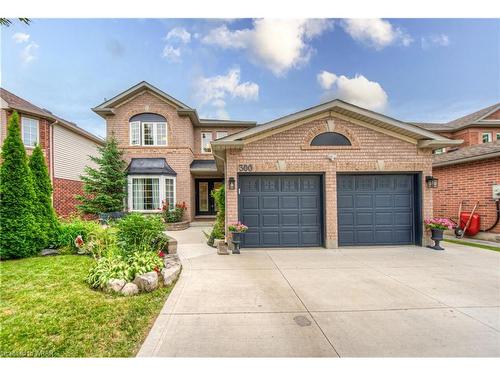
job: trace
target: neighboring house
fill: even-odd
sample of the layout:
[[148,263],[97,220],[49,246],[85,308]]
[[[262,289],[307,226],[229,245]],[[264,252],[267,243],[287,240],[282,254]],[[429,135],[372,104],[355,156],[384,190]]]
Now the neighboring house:
[[426,186],[426,178],[432,174],[432,149],[457,146],[462,140],[453,140],[410,124],[337,100],[331,101],[285,117],[257,126],[255,122],[242,122],[199,119],[196,111],[146,82],[142,82],[92,109],[106,120],[108,136],[115,134],[128,162],[128,210],[144,212],[156,212],[164,198],[171,203],[184,201],[190,206],[185,218],[189,220],[211,216],[217,211],[209,192],[223,181],[226,185],[226,224],[240,220],[249,227],[243,242],[244,247],[324,246],[330,248],[345,245],[423,244],[423,219],[432,216],[432,189]]
[[58,215],[65,216],[75,213],[78,202],[74,196],[82,193],[82,183],[80,177],[86,165],[91,165],[88,155],[98,155],[96,147],[105,143],[102,139],[80,128],[75,124],[56,116],[52,113],[29,102],[2,88],[0,89],[1,105],[0,134],[0,147],[7,134],[8,119],[15,110],[19,113],[22,139],[29,155],[36,144],[40,144],[45,156],[53,186],[53,205]]
[[[481,217],[481,226],[483,230],[491,227],[496,221],[496,206],[492,193],[493,185],[500,185],[500,102],[444,124],[432,123],[417,123],[421,128],[432,131],[452,139],[463,139],[463,144],[456,146],[437,149],[433,159],[433,174],[439,179],[438,188],[435,192],[434,207],[434,216],[448,217],[456,221],[460,202],[466,199],[467,203],[465,208],[470,211],[475,202],[479,202],[478,211]],[[481,233],[476,237],[500,241],[500,224],[497,225],[487,233]]]
[[[459,147],[463,147],[500,140],[500,102],[447,123],[413,123],[424,129],[432,131],[449,138],[454,139],[460,139],[464,141]],[[452,151],[457,147],[435,149],[436,154]]]

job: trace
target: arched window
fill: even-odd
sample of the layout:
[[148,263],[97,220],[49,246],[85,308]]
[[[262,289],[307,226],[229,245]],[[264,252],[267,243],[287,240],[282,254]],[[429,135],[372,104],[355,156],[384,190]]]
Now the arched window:
[[167,139],[167,121],[165,117],[154,113],[142,113],[132,116],[129,121],[130,131],[130,145],[137,146],[165,146],[168,144]]
[[333,132],[324,132],[314,137],[314,138],[311,142],[310,146],[351,146],[351,143],[348,138],[343,135],[339,133]]

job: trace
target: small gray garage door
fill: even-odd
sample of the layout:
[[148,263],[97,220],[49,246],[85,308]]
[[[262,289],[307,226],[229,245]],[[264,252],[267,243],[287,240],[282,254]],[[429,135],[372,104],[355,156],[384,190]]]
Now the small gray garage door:
[[315,175],[241,175],[239,179],[239,215],[241,222],[250,227],[242,238],[242,247],[295,247],[320,246],[322,242],[322,233],[321,176]]
[[392,174],[368,175],[351,175],[337,174],[337,181],[338,221],[339,245],[368,245],[401,244],[413,244],[415,240],[414,175]]

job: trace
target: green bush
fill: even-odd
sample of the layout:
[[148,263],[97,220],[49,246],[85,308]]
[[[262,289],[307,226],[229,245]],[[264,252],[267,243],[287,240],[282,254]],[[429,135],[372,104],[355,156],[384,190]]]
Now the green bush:
[[75,252],[79,249],[75,245],[74,241],[77,236],[81,235],[85,243],[89,240],[89,234],[100,230],[101,226],[95,221],[88,220],[84,220],[78,217],[74,217],[69,219],[62,221],[60,225],[59,236],[57,243],[57,246],[70,251],[71,252]]
[[86,236],[86,240],[83,247],[84,252],[92,256],[97,259],[104,257],[108,257],[119,256],[123,255],[123,251],[118,245],[116,233],[116,228],[110,227],[99,227],[90,232]]
[[39,241],[42,242],[44,248],[50,246],[54,246],[57,242],[59,234],[59,222],[55,213],[52,202],[52,186],[44,155],[39,145],[37,145],[29,159],[29,166],[33,176],[33,184],[36,198],[34,203],[36,219],[39,225],[40,229]]
[[211,233],[207,242],[212,247],[215,239],[224,239],[225,235],[225,186],[223,185],[220,187],[212,191],[212,197],[214,198],[216,205],[218,209],[217,213],[216,220]]
[[152,248],[160,239],[166,237],[162,234],[165,229],[163,223],[158,215],[144,215],[137,213],[132,213],[116,222],[118,243],[123,248],[125,252],[131,252],[143,250],[146,248],[150,248],[152,250],[157,250],[157,247]]
[[154,270],[158,272],[164,268],[164,264],[162,259],[156,252],[144,251],[140,251],[132,254],[127,259],[134,277]]
[[101,288],[105,287],[108,281],[112,279],[120,279],[128,281],[132,280],[134,276],[132,269],[128,262],[121,257],[117,256],[113,256],[109,257],[104,257],[97,260],[95,264],[90,270],[86,280],[92,288]]
[[39,241],[39,227],[34,211],[35,194],[32,175],[28,165],[28,161],[24,145],[21,138],[18,113],[14,112],[9,120],[7,136],[2,147],[0,173],[0,259],[6,259],[27,257],[37,254],[44,246],[43,241]]

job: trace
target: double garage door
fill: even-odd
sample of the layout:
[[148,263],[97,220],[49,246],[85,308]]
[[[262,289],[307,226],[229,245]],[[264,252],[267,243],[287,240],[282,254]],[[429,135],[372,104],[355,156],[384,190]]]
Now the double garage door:
[[[250,228],[242,239],[242,247],[294,247],[323,246],[323,187],[322,176],[305,174],[301,175],[240,175],[239,180],[239,219]],[[396,174],[337,174],[337,200],[339,245],[366,245],[411,244],[415,243],[415,198],[414,175]]]

